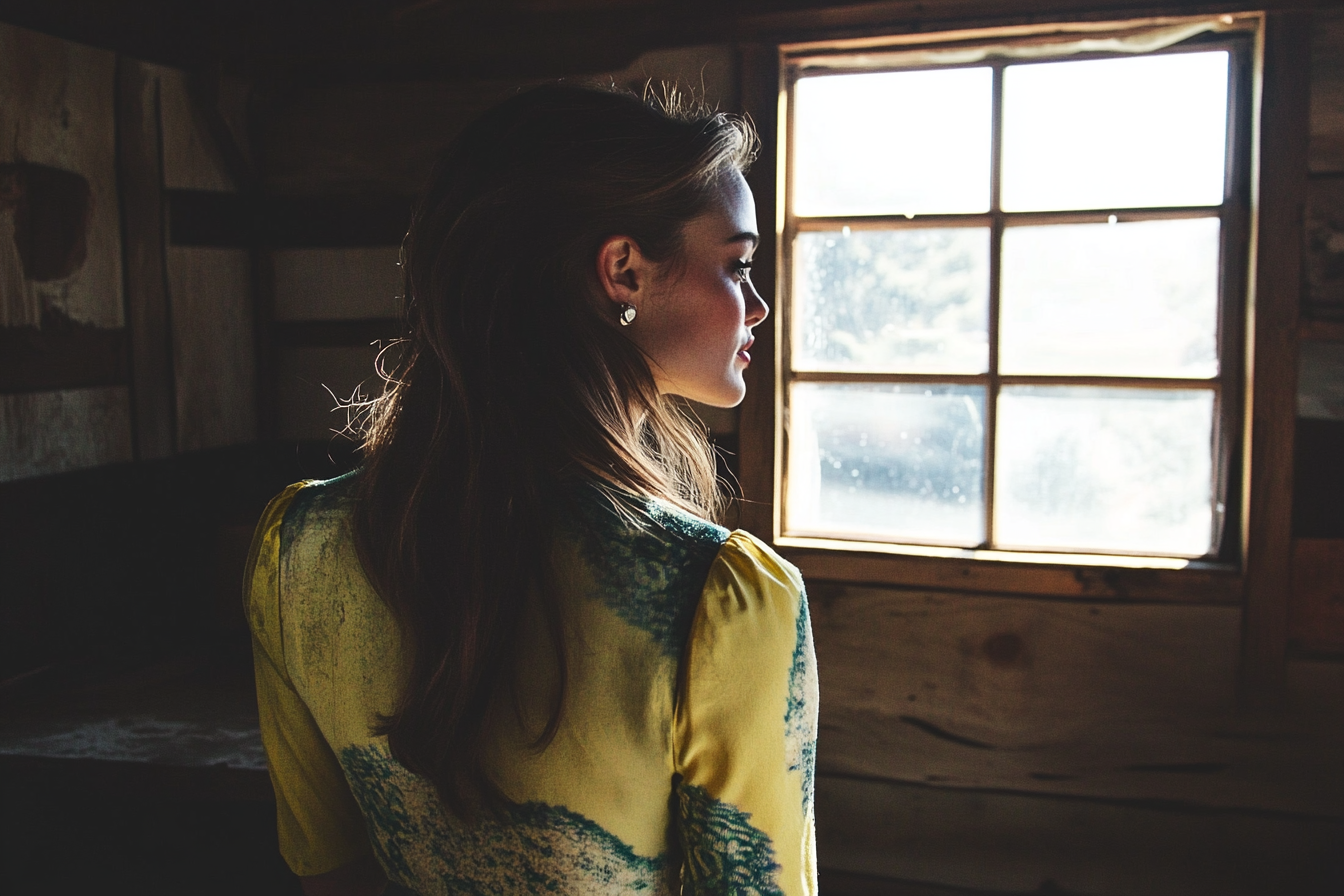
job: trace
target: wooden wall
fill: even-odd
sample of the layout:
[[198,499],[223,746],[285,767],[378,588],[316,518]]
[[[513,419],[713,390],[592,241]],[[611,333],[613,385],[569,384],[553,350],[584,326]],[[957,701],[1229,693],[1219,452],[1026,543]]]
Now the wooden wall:
[[73,269],[58,276],[26,269],[15,242],[15,220],[26,219],[17,199],[0,204],[0,482],[253,441],[256,433],[252,275],[248,250],[171,246],[164,190],[232,192],[238,188],[223,168],[204,115],[181,71],[151,65],[0,23],[0,166],[44,166],[77,175],[89,185],[88,219],[76,224],[86,248]]
[[[87,222],[69,222],[86,242],[85,258],[68,275],[44,281],[30,277],[15,245],[15,225],[19,210],[13,202],[0,202],[0,344],[5,372],[21,382],[0,383],[0,481],[131,459],[130,395],[125,382],[124,361],[114,358],[111,364],[83,364],[79,352],[63,370],[44,370],[42,332],[59,331],[96,349],[114,341],[123,325],[122,264],[115,146],[114,55],[0,23],[0,165],[35,164],[77,174],[87,182],[91,207]],[[43,196],[28,197],[41,204]]]
[[[347,414],[337,406],[355,396],[376,394],[383,387],[373,371],[378,348],[396,335],[402,288],[396,257],[412,201],[425,183],[438,153],[470,119],[531,81],[488,81],[450,84],[291,86],[266,96],[262,141],[264,187],[268,197],[296,213],[271,235],[273,387],[273,435],[284,440],[331,440],[347,424]],[[651,52],[623,71],[581,75],[581,79],[642,89],[647,82],[673,81],[723,108],[737,107],[736,60],[730,47],[714,46]],[[706,421],[726,436],[736,431],[736,415],[703,408]],[[320,215],[336,225],[312,220]]]

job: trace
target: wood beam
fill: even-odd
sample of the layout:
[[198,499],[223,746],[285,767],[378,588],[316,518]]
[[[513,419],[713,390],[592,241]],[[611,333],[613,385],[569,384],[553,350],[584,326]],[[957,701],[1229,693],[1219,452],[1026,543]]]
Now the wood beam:
[[1264,34],[1257,142],[1258,180],[1253,199],[1255,253],[1247,327],[1252,350],[1248,394],[1244,483],[1247,500],[1243,538],[1246,584],[1240,695],[1248,707],[1268,709],[1280,706],[1284,688],[1291,562],[1294,431],[1296,412],[1297,344],[1306,188],[1312,16],[1304,11],[1267,14]]
[[162,179],[162,142],[158,81],[146,64],[119,56],[116,71],[116,113],[118,190],[121,204],[124,290],[130,355],[133,432],[136,459],[155,459],[171,456],[175,449],[175,405],[169,301],[166,276],[165,237]]

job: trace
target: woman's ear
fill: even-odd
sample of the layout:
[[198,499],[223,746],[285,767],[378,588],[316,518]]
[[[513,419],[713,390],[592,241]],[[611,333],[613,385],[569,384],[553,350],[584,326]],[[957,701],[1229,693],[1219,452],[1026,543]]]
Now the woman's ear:
[[637,308],[644,296],[641,290],[647,284],[650,274],[649,265],[632,238],[624,236],[614,236],[607,239],[601,246],[597,255],[597,271],[599,281],[608,299],[615,304],[630,304]]

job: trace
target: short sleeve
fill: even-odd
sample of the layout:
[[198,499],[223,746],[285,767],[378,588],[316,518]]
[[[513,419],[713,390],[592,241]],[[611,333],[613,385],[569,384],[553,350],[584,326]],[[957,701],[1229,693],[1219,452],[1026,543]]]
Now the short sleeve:
[[711,568],[691,630],[682,664],[675,721],[674,754],[679,837],[684,859],[683,888],[688,893],[816,894],[817,882],[812,791],[816,741],[818,688],[807,601],[798,571],[753,537],[741,531],[732,533]]
[[245,607],[252,631],[254,662],[261,733],[277,802],[277,820],[281,855],[295,873],[304,877],[334,870],[371,852],[362,815],[350,791],[342,769],[286,671],[281,623],[280,532],[285,512],[303,483],[289,487],[269,504],[254,535],[245,576]]

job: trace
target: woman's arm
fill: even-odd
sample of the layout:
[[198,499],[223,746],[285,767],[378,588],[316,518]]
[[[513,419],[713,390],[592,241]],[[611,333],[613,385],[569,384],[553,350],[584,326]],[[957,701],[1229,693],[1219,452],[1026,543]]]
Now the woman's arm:
[[755,893],[772,896],[811,896],[817,892],[812,794],[817,722],[817,677],[807,605],[798,571],[746,533],[734,532],[711,568],[684,655],[676,714],[676,797],[678,831],[684,857],[683,892],[698,894]]

